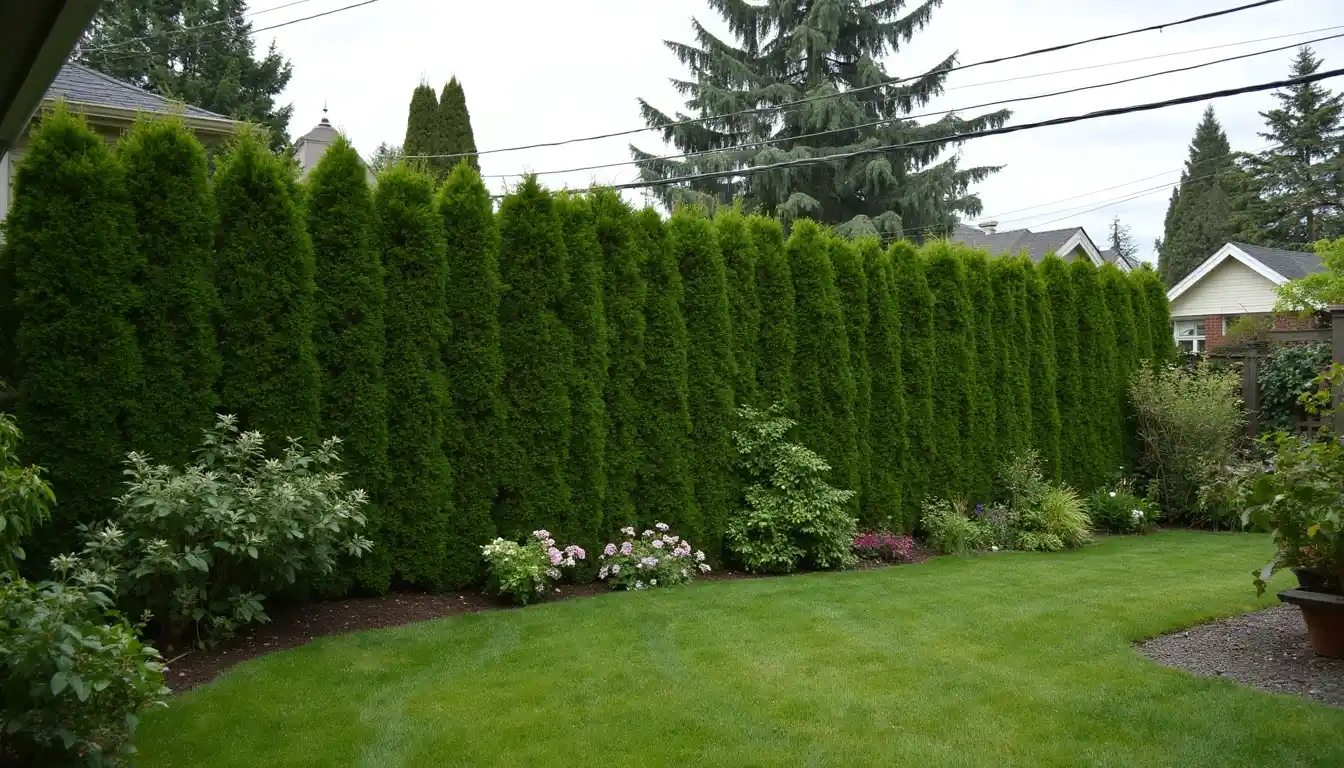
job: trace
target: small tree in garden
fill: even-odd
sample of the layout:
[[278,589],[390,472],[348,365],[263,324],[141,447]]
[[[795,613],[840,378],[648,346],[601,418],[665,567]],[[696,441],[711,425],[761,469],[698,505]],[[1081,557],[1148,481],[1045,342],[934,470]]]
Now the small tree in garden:
[[791,572],[803,564],[819,568],[842,568],[854,563],[852,543],[858,527],[850,512],[856,492],[833,487],[825,481],[832,468],[818,454],[785,438],[797,422],[782,415],[778,405],[765,412],[746,406],[737,410],[744,426],[734,433],[743,469],[751,482],[746,491],[746,506],[729,520],[726,536],[729,551],[751,572]]
[[930,458],[930,485],[941,494],[962,494],[972,489],[976,445],[968,442],[975,433],[974,388],[975,347],[972,324],[976,318],[969,303],[965,265],[946,243],[936,243],[929,249],[925,266],[929,288],[935,300],[931,309],[934,362],[931,366],[934,397],[934,423],[936,431]]
[[1078,313],[1075,288],[1067,265],[1056,256],[1050,255],[1040,263],[1039,272],[1044,288],[1044,298],[1047,302],[1054,341],[1055,387],[1060,424],[1058,477],[1067,484],[1078,485],[1085,480],[1091,458],[1096,456],[1099,449],[1095,444],[1095,436],[1088,427],[1081,375],[1078,342]]
[[734,394],[738,405],[753,403],[757,400],[757,360],[761,319],[761,308],[756,286],[757,254],[755,239],[748,224],[749,220],[738,208],[723,208],[717,214],[714,221],[718,242],[725,266],[729,307],[732,329],[735,371]]
[[894,244],[889,250],[894,296],[901,329],[901,372],[904,385],[907,451],[912,460],[905,463],[902,475],[902,497],[905,519],[911,523],[918,520],[925,496],[934,490],[930,486],[929,460],[933,457],[938,436],[935,428],[932,372],[935,364],[933,325],[934,299],[925,278],[923,261],[912,245],[904,241]]
[[1032,443],[1041,459],[1046,476],[1055,481],[1061,480],[1061,412],[1057,391],[1057,346],[1049,297],[1046,286],[1037,270],[1024,258],[1018,258],[1016,267],[1022,275],[1026,296],[1026,310],[1030,339],[1027,359],[1031,399]]
[[863,519],[866,524],[882,526],[889,530],[909,530],[914,521],[905,516],[902,507],[902,481],[909,460],[907,452],[905,391],[901,363],[902,331],[898,309],[890,281],[889,259],[874,239],[865,239],[858,244],[868,286],[867,358],[871,374],[871,407],[866,436],[871,447],[871,470],[869,491],[863,506]]
[[872,372],[868,362],[869,287],[862,257],[855,246],[844,238],[832,238],[830,250],[850,354],[849,363],[855,386],[854,416],[857,447],[858,484],[853,487],[858,493],[860,516],[866,519],[873,470],[870,437],[870,423],[872,412]]
[[794,313],[795,295],[782,228],[778,221],[761,216],[748,217],[748,228],[756,253],[756,292],[760,305],[760,327],[755,358],[759,397],[765,402],[791,403],[793,398],[792,377],[793,356],[795,352]]

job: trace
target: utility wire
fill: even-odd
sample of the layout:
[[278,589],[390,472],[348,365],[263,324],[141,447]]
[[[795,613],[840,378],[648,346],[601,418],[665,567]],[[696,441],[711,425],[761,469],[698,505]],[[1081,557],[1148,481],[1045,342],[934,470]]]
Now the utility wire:
[[914,76],[893,79],[836,93],[820,94],[774,105],[703,117],[673,121],[663,124],[576,138],[440,156],[445,158],[466,157],[559,146],[630,135],[651,131],[659,131],[684,125],[693,125],[736,117],[781,111],[797,105],[838,98],[918,80],[932,74],[945,74],[1064,50],[1080,46],[1152,31],[1156,31],[1220,17],[1274,4],[1284,0],[1258,0],[1247,4],[1177,20],[1094,37],[1016,54],[959,65]]
[[[121,50],[130,45],[139,42],[179,35],[189,32],[219,26],[230,23],[233,19],[227,18],[222,20],[161,32],[157,32],[96,48],[85,49],[83,53],[87,54],[108,52]],[[313,0],[292,0],[291,2],[247,13],[242,15],[244,19],[306,3]]]

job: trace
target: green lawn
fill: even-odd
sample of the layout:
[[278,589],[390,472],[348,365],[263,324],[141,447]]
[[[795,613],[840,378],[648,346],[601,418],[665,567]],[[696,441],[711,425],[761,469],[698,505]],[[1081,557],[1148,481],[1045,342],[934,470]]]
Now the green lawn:
[[1255,597],[1249,573],[1271,553],[1265,536],[1171,532],[1140,538],[1114,538],[1080,552],[939,559],[919,566],[763,580],[706,583],[665,591],[620,594],[454,618],[408,627],[331,638],[243,665],[147,719],[138,741],[145,766],[407,766],[492,765],[767,766],[1344,766],[1344,711],[1163,668],[1132,650],[1132,640],[1272,603]]

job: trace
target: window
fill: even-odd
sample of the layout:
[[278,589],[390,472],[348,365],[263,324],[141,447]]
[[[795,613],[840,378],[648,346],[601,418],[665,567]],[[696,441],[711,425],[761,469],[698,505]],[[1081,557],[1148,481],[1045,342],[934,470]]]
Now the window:
[[1204,351],[1205,341],[1205,323],[1203,319],[1193,320],[1177,321],[1173,324],[1175,340],[1179,349],[1183,352],[1189,354],[1196,354]]

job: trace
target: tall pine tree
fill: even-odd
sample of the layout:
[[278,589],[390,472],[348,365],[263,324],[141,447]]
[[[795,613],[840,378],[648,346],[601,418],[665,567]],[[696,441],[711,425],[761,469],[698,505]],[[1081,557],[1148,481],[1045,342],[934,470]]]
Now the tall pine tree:
[[907,518],[902,509],[902,478],[907,458],[905,395],[901,364],[901,323],[891,284],[889,258],[881,249],[876,239],[866,237],[857,245],[865,272],[867,292],[866,360],[871,373],[870,408],[866,429],[870,450],[870,474],[861,519],[864,524],[896,531],[910,531],[915,520]]
[[1231,176],[1236,169],[1229,142],[1211,106],[1205,111],[1191,144],[1179,187],[1174,191],[1167,211],[1163,236],[1159,250],[1159,272],[1166,285],[1175,285],[1227,242],[1237,229],[1232,216]]
[[732,324],[735,369],[734,392],[738,404],[758,404],[757,372],[757,357],[761,319],[761,309],[756,286],[757,255],[755,243],[747,224],[747,219],[738,208],[727,208],[719,212],[715,219],[715,228],[726,271],[729,308]]
[[946,492],[932,485],[931,468],[940,432],[935,422],[933,372],[937,364],[934,325],[935,300],[927,281],[922,257],[909,242],[901,241],[892,245],[889,251],[890,273],[893,279],[892,292],[895,298],[901,329],[901,367],[905,397],[907,454],[911,459],[904,464],[902,478],[904,518],[910,526],[917,522],[926,496]]
[[793,399],[792,368],[795,349],[794,322],[795,296],[782,228],[777,220],[753,215],[748,220],[748,226],[757,256],[756,291],[760,304],[760,327],[755,358],[757,380],[762,406],[778,403],[787,406]]
[[465,157],[445,158],[448,163],[456,164],[464,161],[479,173],[479,164],[478,157],[475,153],[477,149],[464,91],[458,79],[454,76],[444,87],[438,102],[440,142],[436,153],[450,155],[465,155]]
[[833,237],[830,248],[850,354],[849,363],[855,386],[854,416],[857,447],[859,485],[854,488],[858,493],[861,517],[868,518],[871,500],[868,496],[871,483],[872,461],[869,431],[872,407],[871,398],[872,376],[868,360],[867,328],[870,315],[867,278],[863,258],[855,246],[843,238]]
[[1055,387],[1060,422],[1059,453],[1060,458],[1059,473],[1060,480],[1075,487],[1083,488],[1088,478],[1090,457],[1096,456],[1100,450],[1089,427],[1087,410],[1091,405],[1084,400],[1078,333],[1078,309],[1074,284],[1067,263],[1051,254],[1040,263],[1039,272],[1044,288],[1044,298],[1048,304],[1054,341]]

